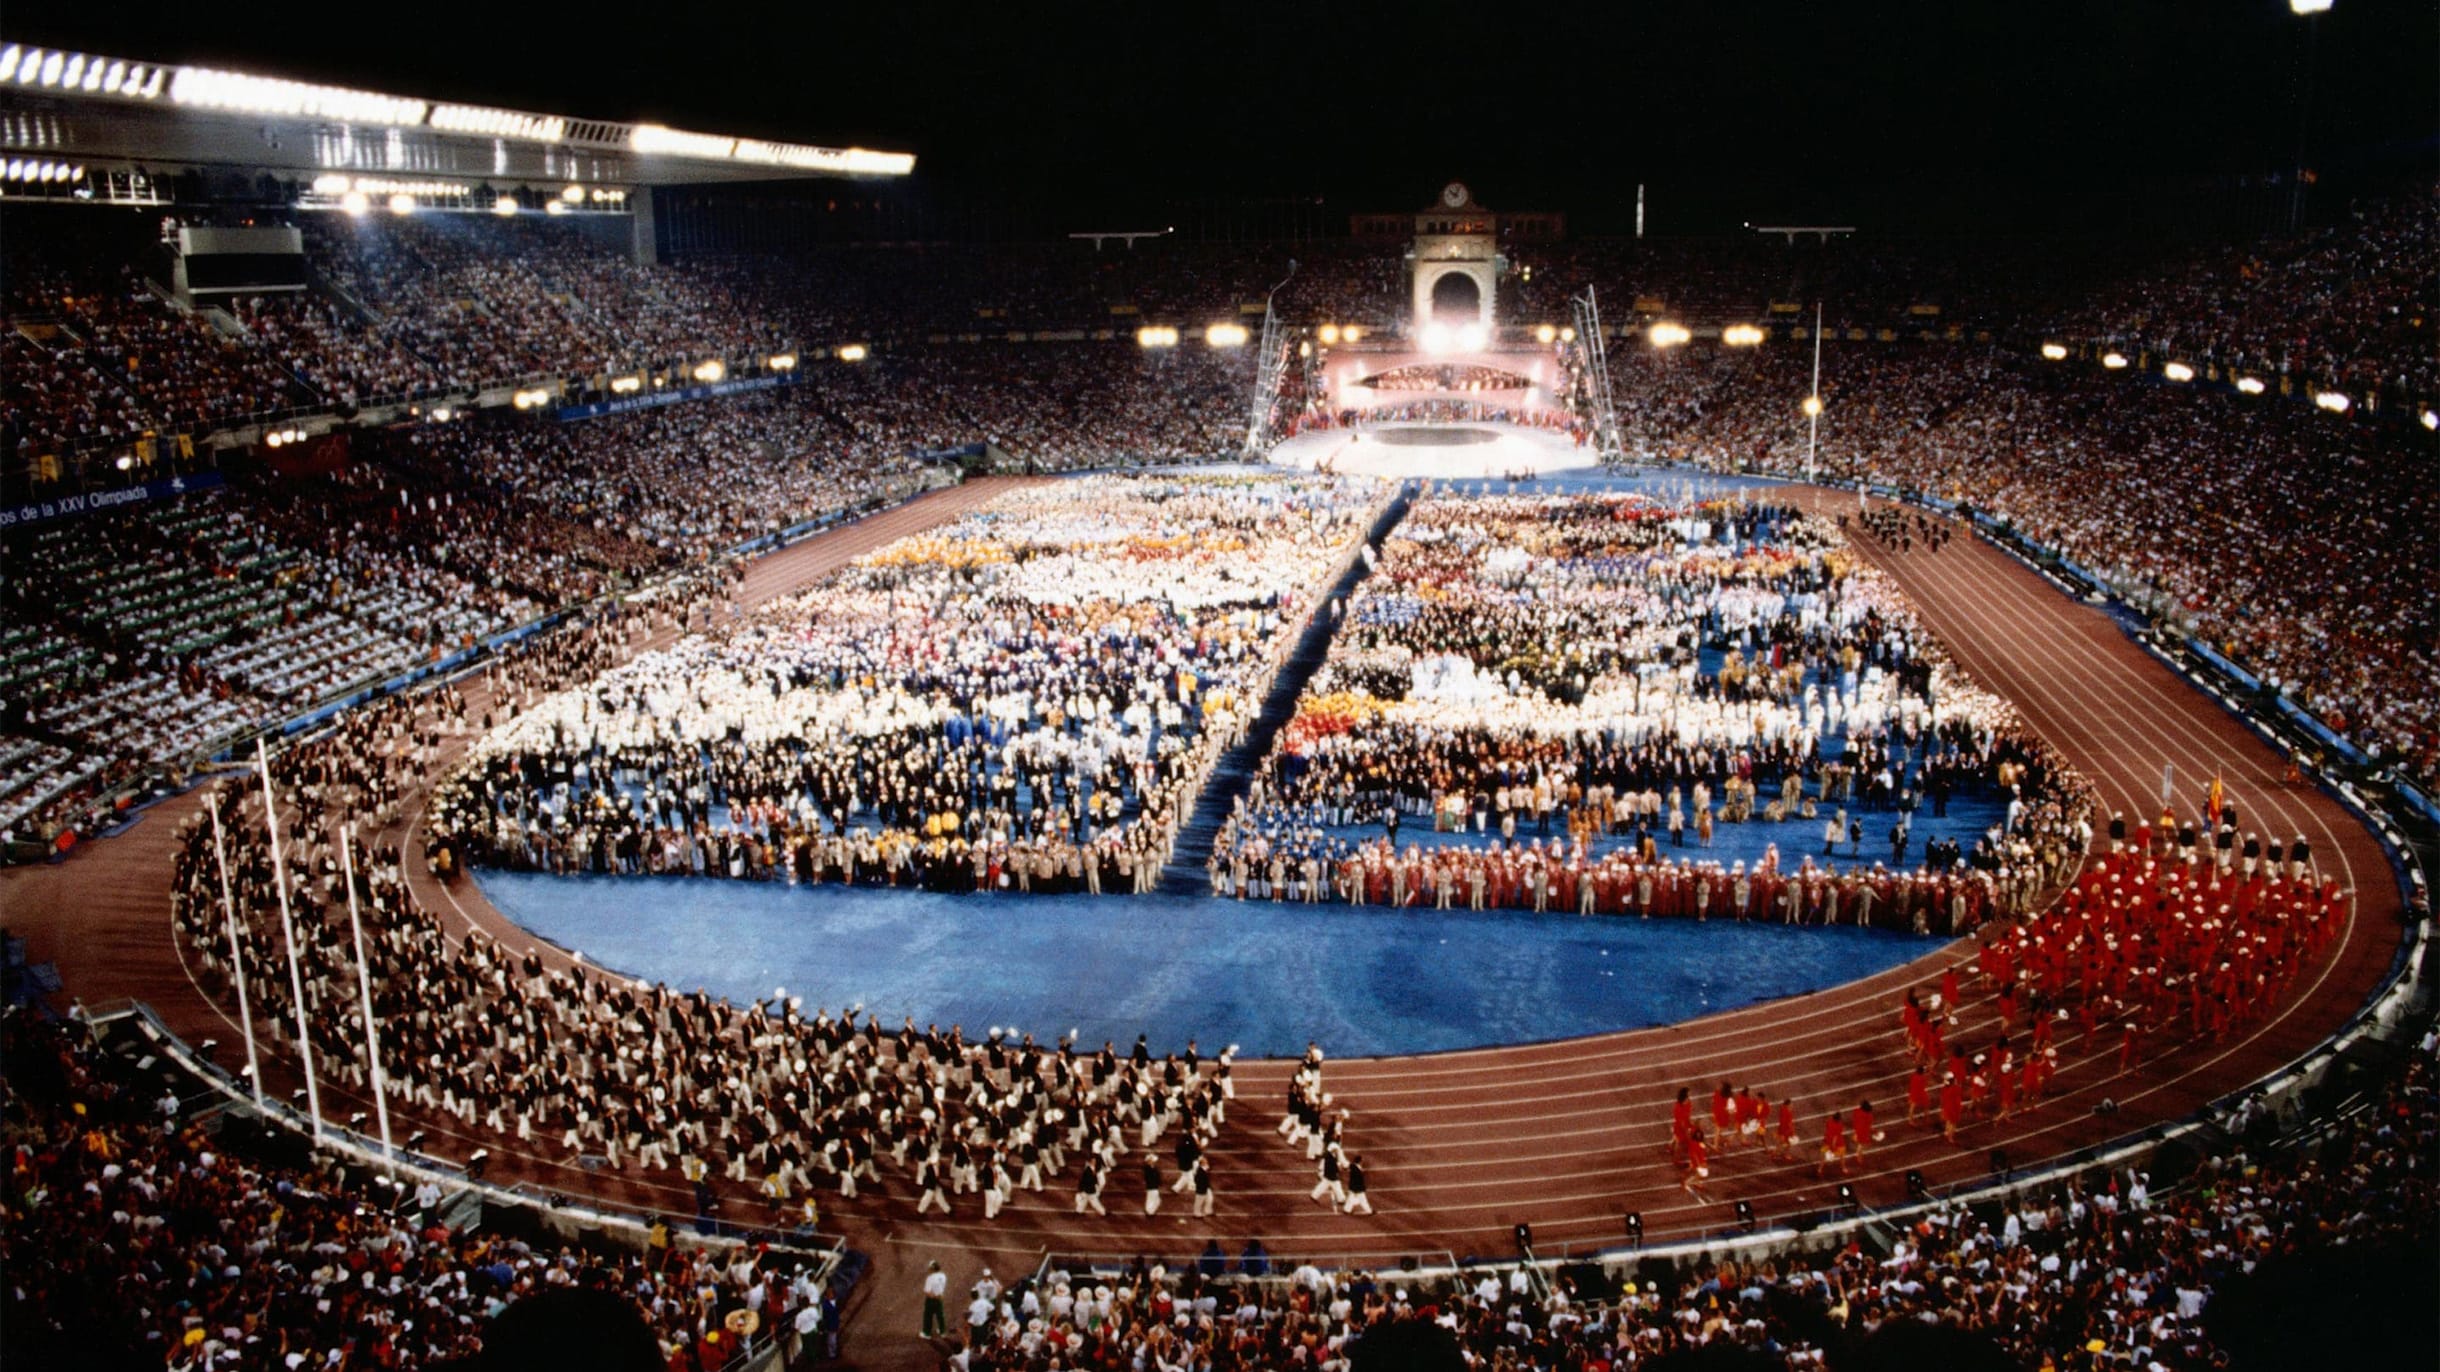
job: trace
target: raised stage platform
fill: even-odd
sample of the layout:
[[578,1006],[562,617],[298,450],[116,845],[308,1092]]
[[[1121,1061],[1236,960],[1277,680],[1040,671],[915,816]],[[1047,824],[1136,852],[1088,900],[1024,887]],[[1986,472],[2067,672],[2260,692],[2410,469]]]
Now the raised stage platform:
[[1398,478],[1473,480],[1594,468],[1598,461],[1591,445],[1578,445],[1573,435],[1530,426],[1495,422],[1407,423],[1401,422],[1308,432],[1286,439],[1273,449],[1268,460],[1278,466]]

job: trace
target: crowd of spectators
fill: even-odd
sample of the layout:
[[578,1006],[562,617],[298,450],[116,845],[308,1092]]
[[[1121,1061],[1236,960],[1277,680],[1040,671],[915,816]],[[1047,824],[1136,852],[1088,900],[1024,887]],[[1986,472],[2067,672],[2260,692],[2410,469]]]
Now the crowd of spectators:
[[326,1159],[301,1159],[224,1118],[189,1117],[179,1096],[93,1043],[79,1022],[36,1020],[13,1008],[0,1021],[10,1091],[0,1122],[10,1147],[0,1244],[10,1278],[1,1346],[12,1365],[290,1372],[299,1367],[417,1369],[460,1365],[483,1347],[491,1320],[515,1304],[571,1288],[605,1293],[612,1312],[649,1329],[668,1368],[713,1372],[744,1346],[744,1329],[810,1333],[837,1326],[837,1311],[814,1259],[770,1249],[675,1246],[662,1237],[639,1249],[534,1240],[478,1223],[452,1227],[437,1184],[397,1185]]
[[2057,335],[2224,368],[2292,377],[2315,386],[2335,385],[2357,395],[2384,393],[2398,401],[2440,397],[2440,293],[2431,264],[2440,257],[2440,211],[2429,183],[2406,192],[2349,205],[2341,217],[2298,234],[2190,252],[2164,269],[2113,284],[2079,311],[2062,311],[2051,329]]

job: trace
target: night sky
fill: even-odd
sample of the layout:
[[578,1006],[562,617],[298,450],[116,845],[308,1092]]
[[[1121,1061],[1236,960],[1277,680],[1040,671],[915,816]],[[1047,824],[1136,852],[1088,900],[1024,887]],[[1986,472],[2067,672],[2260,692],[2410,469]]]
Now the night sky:
[[280,0],[224,5],[12,0],[0,21],[7,38],[140,58],[207,63],[414,94],[712,130],[915,151],[932,192],[1067,208],[1079,222],[1154,217],[1180,197],[1324,197],[1333,207],[1413,209],[1453,175],[1495,207],[1564,209],[1596,219],[1630,203],[1638,181],[1680,229],[1755,219],[2009,218],[2094,189],[2190,184],[2282,169],[2295,158],[2308,49],[2313,50],[2309,162],[2335,179],[2431,168],[2440,118],[2440,7],[2429,0],[2343,0],[2312,29],[2280,0],[1961,0],[1915,4],[1710,0],[1607,4],[1591,19],[1557,6],[1502,4],[993,4],[503,5],[440,0],[362,7]]

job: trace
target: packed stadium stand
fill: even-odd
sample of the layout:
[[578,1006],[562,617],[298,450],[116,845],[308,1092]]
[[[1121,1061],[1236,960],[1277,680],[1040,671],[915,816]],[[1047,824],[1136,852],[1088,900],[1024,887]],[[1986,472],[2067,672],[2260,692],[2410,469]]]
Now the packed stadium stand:
[[[1371,240],[849,243],[757,252],[649,251],[649,219],[552,192],[326,192],[264,173],[280,193],[9,198],[0,225],[0,818],[6,1350],[26,1366],[486,1368],[560,1301],[654,1367],[765,1372],[838,1360],[846,1327],[854,1365],[989,1368],[1535,1368],[1919,1366],[2203,1370],[2272,1341],[2289,1283],[2412,1303],[2436,1233],[2434,1064],[2421,845],[2440,816],[2440,241],[2430,180],[2399,182],[2277,232],[2136,247],[2091,236],[1903,237],[1827,229],[1500,242],[1501,327],[1477,359],[1416,362],[1419,392],[1499,389],[1530,354],[1563,378],[1512,409],[1442,395],[1362,413],[1326,400],[1330,365],[1413,333],[1413,262]],[[1029,1034],[628,977],[518,926],[482,880],[503,873],[655,890],[683,944],[723,882],[889,900],[1038,901],[1052,930],[1097,928],[1081,897],[1143,900],[1113,939],[1152,941],[1183,902],[1308,903],[1344,922],[1465,906],[1500,918],[1779,924],[1913,942],[1884,966],[1682,1024],[1376,1058]],[[1413,483],[1260,466],[1279,439],[1510,424],[1601,458],[1546,486],[1461,469]],[[295,233],[297,280],[195,290],[181,229]],[[1955,797],[1976,822],[1916,838]]]

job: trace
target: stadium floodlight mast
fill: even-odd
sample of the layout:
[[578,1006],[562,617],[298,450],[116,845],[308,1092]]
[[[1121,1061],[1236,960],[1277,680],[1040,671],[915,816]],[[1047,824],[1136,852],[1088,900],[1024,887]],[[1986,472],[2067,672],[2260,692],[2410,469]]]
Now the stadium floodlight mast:
[[238,933],[235,905],[226,852],[225,838],[219,800],[215,798],[206,806],[212,818],[214,849],[220,880],[225,923],[246,1051],[247,1074],[257,1110],[264,1104],[258,1052],[250,1006],[249,986]]
[[294,999],[298,1037],[312,1137],[318,1143],[324,1134],[296,931],[292,913],[277,812],[277,801],[271,778],[266,742],[258,736],[258,770],[266,808],[266,825]]
[[339,828],[348,898],[348,907],[363,1014],[368,1071],[375,1102],[380,1140],[385,1161],[394,1179],[396,1175],[396,1160],[387,1101],[386,1078],[382,1062],[377,1020],[364,944],[353,855],[352,824],[342,824]]
[[2300,228],[2304,211],[2306,166],[2313,92],[2317,70],[2319,18],[2333,8],[2334,0],[2288,0],[2291,13],[2305,20],[2306,46],[2303,76],[2298,93],[2296,154],[2291,172],[2291,198],[2289,210],[2289,232],[2294,233]]
[[1817,298],[1816,322],[1813,332],[1813,352],[1811,390],[1801,406],[1808,420],[1808,442],[1806,462],[1806,478],[1809,484],[1814,479],[1818,446],[1818,422],[1822,407],[1820,392],[1823,309],[1822,301]]

